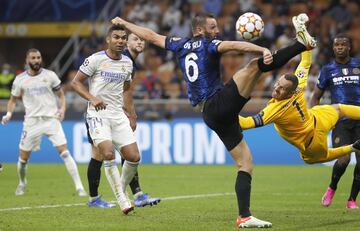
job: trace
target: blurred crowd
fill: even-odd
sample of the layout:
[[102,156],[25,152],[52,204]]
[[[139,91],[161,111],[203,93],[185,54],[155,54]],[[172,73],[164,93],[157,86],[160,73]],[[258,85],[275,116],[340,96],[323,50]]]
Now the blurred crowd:
[[[308,82],[307,96],[310,97],[321,67],[333,58],[332,45],[332,38],[339,33],[344,33],[350,36],[352,40],[352,56],[360,59],[360,8],[360,0],[340,0],[336,1],[324,0],[302,1],[288,0],[174,0],[126,0],[121,17],[140,25],[150,28],[156,32],[164,35],[184,37],[191,35],[191,19],[196,13],[204,11],[213,13],[217,17],[221,40],[238,40],[235,25],[237,18],[245,12],[255,12],[261,16],[265,24],[263,36],[254,43],[267,47],[274,51],[293,42],[295,36],[291,22],[292,16],[305,12],[310,16],[310,22],[308,26],[310,34],[314,35],[318,42],[318,46],[313,52],[313,62]],[[186,88],[180,72],[177,66],[175,58],[172,53],[148,44],[145,52],[138,57],[137,62],[138,69],[134,81],[134,99],[143,100],[155,99],[161,100],[186,98]],[[62,79],[69,103],[78,100],[69,83],[75,75],[78,68],[87,56],[106,47],[103,39],[104,35],[100,35],[94,32],[86,41],[72,67]],[[299,57],[292,60],[278,71],[264,74],[261,78],[253,94],[253,99],[268,99],[271,95],[271,89],[278,76],[285,72],[293,72],[299,61]],[[247,63],[253,57],[235,52],[230,52],[223,55],[222,60],[222,73],[224,82],[227,82],[236,71]],[[257,106],[251,109],[251,101],[248,110],[258,110]]]

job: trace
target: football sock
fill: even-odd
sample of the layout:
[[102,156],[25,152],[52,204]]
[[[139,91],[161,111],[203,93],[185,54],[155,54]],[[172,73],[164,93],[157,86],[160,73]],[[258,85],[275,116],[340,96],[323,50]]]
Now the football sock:
[[63,160],[67,170],[71,177],[75,185],[75,188],[78,189],[84,189],[79,174],[77,166],[69,151],[67,150],[60,154],[60,156]]
[[124,187],[126,187],[133,179],[137,171],[137,168],[139,163],[137,162],[131,162],[126,160],[123,165],[122,167],[121,182]]
[[340,179],[344,173],[347,167],[347,163],[346,166],[344,163],[343,165],[339,164],[339,161],[336,161],[333,167],[332,175],[331,178],[331,182],[329,186],[331,189],[335,190],[337,189],[337,185]]
[[19,178],[19,184],[25,185],[26,183],[26,179],[27,165],[27,161],[23,160],[19,157],[17,164],[17,170]]
[[340,110],[342,115],[351,119],[358,120],[360,120],[360,107],[358,106],[351,105],[339,104]]
[[120,205],[122,190],[120,174],[116,164],[115,160],[104,160],[104,168],[106,177],[114,193],[118,203]]
[[129,184],[132,192],[134,196],[137,193],[142,191],[140,186],[139,183],[139,179],[138,172],[136,172],[133,178]]
[[242,171],[238,171],[238,174],[236,180],[235,189],[237,197],[239,211],[239,215],[242,217],[246,217],[251,216],[250,209],[250,202],[251,182],[252,178],[250,174],[248,172]]
[[98,195],[98,188],[100,183],[101,171],[102,161],[99,161],[95,159],[91,158],[90,162],[89,163],[87,172],[88,182],[89,187],[90,197],[97,197]]
[[306,50],[306,47],[302,44],[300,42],[296,41],[294,44],[279,50],[274,54],[273,55],[273,62],[270,64],[264,64],[264,62],[263,58],[259,58],[258,61],[258,66],[260,71],[263,72],[267,72],[279,68],[285,64],[292,58],[301,53],[301,52]]
[[351,190],[351,194],[350,195],[349,200],[354,200],[355,202],[360,189],[360,169],[359,165],[360,163],[357,163],[354,170],[354,176]]
[[[130,182],[129,184],[131,189],[131,191],[135,198],[142,194],[142,193],[139,181],[139,175],[137,171],[136,172],[133,178]],[[124,166],[125,160],[124,158],[121,158],[121,165]],[[135,196],[136,195],[138,196]]]
[[[129,184],[132,192],[134,196],[135,197],[139,196],[140,194],[141,196],[142,192],[139,182],[139,178],[137,170],[133,178]],[[125,160],[124,158],[121,158],[121,163],[123,167]],[[137,196],[135,196],[136,194]]]

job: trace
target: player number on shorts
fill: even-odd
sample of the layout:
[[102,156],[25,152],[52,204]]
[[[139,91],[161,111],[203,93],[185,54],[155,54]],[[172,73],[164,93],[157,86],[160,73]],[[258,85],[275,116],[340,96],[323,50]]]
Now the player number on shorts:
[[[195,62],[198,58],[196,54],[192,52],[192,53],[187,54],[185,58],[185,66],[187,78],[188,78],[190,82],[194,82],[198,78],[199,72],[198,66],[196,62]],[[192,69],[192,73],[190,73],[190,69]]]
[[101,118],[93,117],[89,118],[87,118],[87,124],[88,122],[90,132],[91,132],[96,129],[96,128],[101,127],[103,126],[103,122]]
[[300,107],[299,103],[295,100],[294,100],[292,104],[294,106],[295,106],[299,113],[301,117],[302,121],[306,120],[305,119],[305,116],[303,112]]

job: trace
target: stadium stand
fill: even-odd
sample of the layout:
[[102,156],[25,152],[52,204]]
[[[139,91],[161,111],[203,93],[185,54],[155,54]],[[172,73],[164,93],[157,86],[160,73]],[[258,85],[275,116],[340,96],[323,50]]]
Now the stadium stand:
[[[113,1],[102,1],[98,0],[84,1],[80,4],[71,4],[71,1],[38,1],[35,7],[28,11],[29,1],[8,1],[0,10],[0,47],[0,66],[5,63],[9,63],[17,73],[24,69],[23,60],[23,51],[30,47],[37,47],[43,51],[44,65],[54,70],[61,76],[69,106],[70,114],[72,119],[80,119],[86,103],[75,95],[68,84],[78,67],[87,55],[104,48],[103,35],[110,19],[117,14],[140,25],[146,26],[162,34],[184,36],[190,35],[190,17],[198,12],[206,10],[211,12],[218,16],[219,28],[223,39],[237,39],[234,25],[238,16],[245,12],[250,11],[260,14],[265,23],[265,29],[263,37],[255,42],[274,50],[286,45],[291,42],[294,35],[291,29],[291,16],[305,11],[313,22],[310,26],[310,33],[316,35],[319,46],[313,53],[314,61],[310,81],[314,81],[318,74],[319,67],[328,62],[332,58],[331,39],[336,33],[344,32],[353,39],[352,56],[360,58],[360,17],[358,13],[360,9],[360,2],[355,0],[337,1],[302,1],[290,0],[284,1],[254,0],[250,1],[238,0],[217,1],[203,0],[147,1],[143,0]],[[188,116],[196,116],[186,99],[186,90],[178,70],[173,56],[169,53],[149,45],[144,54],[139,57],[138,67],[140,67],[135,80],[135,102],[140,118],[147,119],[155,119]],[[278,71],[262,76],[251,100],[244,110],[244,114],[250,114],[259,110],[270,96],[270,90],[277,77],[282,73],[293,70],[299,59],[295,59]],[[230,52],[222,57],[223,78],[225,82],[243,65],[252,57]],[[0,111],[5,111],[3,100],[0,104]],[[13,14],[15,10],[22,13]],[[311,95],[311,91],[306,94]]]

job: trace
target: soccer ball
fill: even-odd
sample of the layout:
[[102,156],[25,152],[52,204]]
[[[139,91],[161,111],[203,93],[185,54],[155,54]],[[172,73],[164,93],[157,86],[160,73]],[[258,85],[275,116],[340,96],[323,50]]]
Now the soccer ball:
[[240,37],[242,39],[250,41],[250,40],[254,40],[260,37],[264,29],[264,23],[262,19],[259,15],[256,14],[251,12],[247,12],[247,13],[242,14],[238,19],[236,23],[236,30]]

